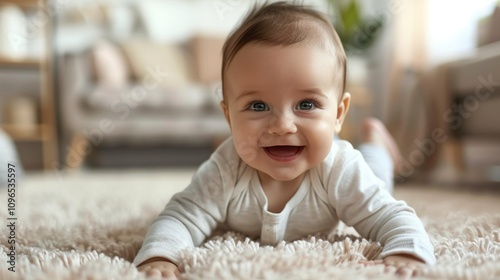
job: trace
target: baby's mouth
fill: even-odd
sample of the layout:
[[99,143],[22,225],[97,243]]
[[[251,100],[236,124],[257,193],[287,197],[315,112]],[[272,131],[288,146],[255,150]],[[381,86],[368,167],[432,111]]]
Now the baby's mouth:
[[264,149],[269,156],[274,159],[280,161],[290,161],[298,157],[301,153],[304,148],[304,146],[271,146],[269,147],[264,147]]

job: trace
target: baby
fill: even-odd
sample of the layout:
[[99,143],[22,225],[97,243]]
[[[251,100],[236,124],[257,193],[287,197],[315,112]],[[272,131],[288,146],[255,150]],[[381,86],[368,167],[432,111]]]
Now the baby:
[[424,264],[433,264],[435,260],[433,247],[423,226],[413,210],[402,201],[396,201],[388,191],[392,186],[393,162],[390,157],[386,129],[374,119],[366,121],[367,143],[357,151],[347,142],[333,138],[340,130],[349,106],[350,94],[345,92],[346,76],[346,57],[338,36],[325,16],[311,9],[298,5],[280,2],[253,9],[240,25],[228,38],[223,48],[222,80],[223,98],[221,106],[231,130],[232,137],[226,140],[198,170],[187,188],[173,197],[149,229],[142,247],[134,261],[140,271],[175,279],[178,274],[179,254],[181,250],[201,244],[217,227],[240,232],[252,238],[260,238],[261,244],[276,244],[282,240],[292,241],[317,233],[329,233],[342,221],[356,229],[363,237],[381,243],[384,247],[379,260],[364,262],[368,264],[381,263],[401,274],[412,275]]

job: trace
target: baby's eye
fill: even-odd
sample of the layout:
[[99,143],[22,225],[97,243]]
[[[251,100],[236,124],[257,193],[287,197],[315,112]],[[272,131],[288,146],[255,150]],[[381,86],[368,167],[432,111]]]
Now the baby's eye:
[[253,111],[264,111],[268,110],[268,106],[263,102],[257,101],[256,102],[252,102],[249,106],[249,109]]
[[315,109],[317,107],[315,103],[314,102],[309,100],[305,100],[300,102],[297,107],[298,110],[304,110],[306,111]]

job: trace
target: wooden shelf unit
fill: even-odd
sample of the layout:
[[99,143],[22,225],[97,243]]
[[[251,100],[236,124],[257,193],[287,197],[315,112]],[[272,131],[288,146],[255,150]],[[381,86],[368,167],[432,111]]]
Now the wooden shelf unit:
[[0,126],[5,132],[11,136],[14,141],[40,141],[44,140],[43,137],[43,133],[44,125],[14,125],[4,124]]
[[[27,125],[6,123],[0,124],[0,128],[10,135],[15,142],[37,142],[41,143],[43,167],[46,170],[52,169],[54,164],[58,159],[56,122],[55,117],[55,102],[54,87],[52,79],[53,68],[52,61],[52,30],[51,19],[49,15],[49,19],[41,31],[44,39],[42,45],[44,55],[39,59],[34,58],[18,59],[14,59],[0,56],[0,68],[7,68],[15,71],[38,70],[40,77],[40,85],[38,94],[39,100],[38,107],[39,117],[38,124]],[[49,0],[0,0],[0,6],[14,5],[26,11],[45,11]],[[0,95],[2,95],[1,88]]]
[[24,59],[18,60],[2,57],[0,55],[0,66],[5,67],[26,68],[30,68],[39,69],[41,64],[40,60],[34,59]]
[[23,9],[31,9],[36,8],[40,6],[43,6],[45,1],[39,0],[1,0],[0,3],[2,5],[14,5],[19,7]]

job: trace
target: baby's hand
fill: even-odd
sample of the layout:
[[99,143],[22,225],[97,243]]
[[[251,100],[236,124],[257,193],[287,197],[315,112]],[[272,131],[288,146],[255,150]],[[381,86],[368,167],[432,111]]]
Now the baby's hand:
[[405,254],[401,254],[397,255],[391,255],[384,258],[383,261],[386,267],[386,272],[393,273],[401,276],[407,278],[416,276],[422,271],[425,266],[425,263],[419,259],[411,255]]
[[399,275],[405,278],[416,276],[424,269],[425,263],[419,259],[411,255],[405,254],[400,254],[398,255],[393,255],[385,257],[383,260],[363,261],[360,262],[366,266],[373,265],[385,265],[385,270],[387,273],[391,273]]
[[157,257],[159,258],[152,258],[142,263],[138,267],[138,271],[146,273],[147,276],[160,276],[164,279],[173,280],[177,280],[180,273],[179,269],[175,264],[171,262],[166,259]]

